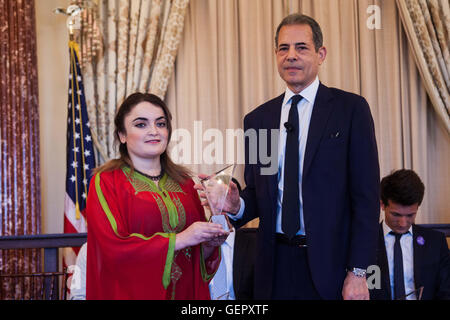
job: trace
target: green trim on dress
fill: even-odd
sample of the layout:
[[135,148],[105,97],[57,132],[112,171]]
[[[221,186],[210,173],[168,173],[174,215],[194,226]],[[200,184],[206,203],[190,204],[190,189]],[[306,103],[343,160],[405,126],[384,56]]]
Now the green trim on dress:
[[[203,249],[203,245],[201,245],[200,256],[200,266],[202,279],[206,282],[210,281],[214,276],[217,271],[217,268],[212,274],[208,274],[207,270],[206,269],[206,262],[204,258]],[[221,247],[219,245],[219,254],[220,260],[221,260]],[[219,264],[222,262],[220,261],[219,260]]]
[[[135,194],[142,192],[150,192],[158,194],[160,197],[153,196],[157,203],[162,215],[163,223],[166,219],[165,214],[168,214],[169,225],[167,229],[173,232],[179,232],[184,228],[186,221],[185,211],[178,197],[174,194],[176,205],[170,196],[168,192],[177,193],[179,192],[184,193],[181,187],[165,173],[159,182],[157,187],[154,181],[136,171],[135,170],[131,176],[131,168],[124,166],[122,170],[135,190]],[[180,210],[180,220],[179,217],[178,210]],[[165,203],[163,207],[161,200]],[[163,227],[166,227],[164,222]]]
[[[178,193],[186,194],[178,183],[165,173],[158,184],[158,185],[146,176],[135,170],[131,173],[131,168],[123,165],[122,170],[127,179],[133,187],[136,195],[141,192],[150,192],[160,211],[162,220],[162,227],[164,232],[170,234],[176,234],[181,232],[184,228],[186,224],[186,213],[179,197]],[[181,269],[176,262],[179,252],[175,252],[173,258],[171,268],[170,277],[172,284],[171,300],[175,298],[176,284],[183,274]],[[190,259],[191,248],[189,247],[181,250],[187,258]]]
[[167,289],[170,283],[171,277],[172,264],[174,263],[174,257],[176,234],[174,233],[156,233],[150,237],[145,237],[143,234],[133,233],[127,236],[123,236],[118,233],[117,223],[110,209],[101,189],[100,182],[100,174],[95,175],[95,186],[98,198],[103,210],[107,217],[116,236],[122,239],[128,239],[132,237],[137,237],[141,239],[146,241],[150,240],[156,236],[161,236],[165,238],[169,238],[169,242],[167,255],[163,275],[162,282],[165,289]]

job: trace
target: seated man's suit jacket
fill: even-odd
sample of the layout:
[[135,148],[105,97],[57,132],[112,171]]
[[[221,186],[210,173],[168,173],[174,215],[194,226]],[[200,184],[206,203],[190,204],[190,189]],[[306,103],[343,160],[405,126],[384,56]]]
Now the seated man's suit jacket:
[[234,246],[233,261],[233,284],[236,300],[253,300],[254,275],[254,271],[256,247],[256,228],[241,228],[236,231]]
[[[418,289],[423,286],[422,300],[443,299],[447,300],[450,299],[450,255],[447,243],[443,233],[430,229],[413,225],[413,238],[414,272],[415,288]],[[377,254],[377,264],[381,270],[381,289],[376,289],[370,290],[371,300],[391,300],[391,290],[389,274],[389,269],[382,225],[380,223],[380,230]]]

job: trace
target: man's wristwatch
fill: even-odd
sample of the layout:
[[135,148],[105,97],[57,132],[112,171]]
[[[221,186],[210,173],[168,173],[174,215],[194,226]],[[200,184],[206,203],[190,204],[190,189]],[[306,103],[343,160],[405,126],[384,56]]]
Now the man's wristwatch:
[[362,278],[366,277],[367,271],[366,269],[356,268],[348,268],[347,271],[351,272],[356,276]]

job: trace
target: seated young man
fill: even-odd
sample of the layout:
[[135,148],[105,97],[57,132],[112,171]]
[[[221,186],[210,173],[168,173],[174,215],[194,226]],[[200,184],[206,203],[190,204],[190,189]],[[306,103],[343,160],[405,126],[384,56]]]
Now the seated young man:
[[380,233],[378,246],[377,263],[381,270],[381,288],[370,290],[371,299],[380,300],[411,300],[418,299],[421,291],[421,299],[425,300],[438,299],[450,299],[450,256],[448,246],[444,234],[440,232],[418,226],[414,224],[417,213],[424,196],[424,186],[420,178],[414,171],[402,169],[394,172],[381,180],[381,207],[384,211],[385,219],[380,225]]

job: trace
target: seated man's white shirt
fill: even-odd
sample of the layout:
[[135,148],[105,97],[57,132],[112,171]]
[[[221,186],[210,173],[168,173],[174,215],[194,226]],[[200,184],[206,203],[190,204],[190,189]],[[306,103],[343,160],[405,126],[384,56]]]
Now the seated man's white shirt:
[[[407,233],[403,235],[400,239],[400,244],[402,251],[403,262],[403,266],[405,289],[405,293],[408,294],[415,290],[414,273],[414,265],[413,242],[413,231],[411,227]],[[394,296],[394,252],[395,236],[389,233],[393,230],[383,221],[383,228],[384,238],[389,269],[389,274],[391,289],[391,296]],[[413,294],[409,296],[408,295],[407,300],[416,300],[416,296],[417,295]]]
[[[219,268],[224,267],[225,271],[226,279],[217,279],[222,274],[218,271],[210,282],[209,286],[212,300],[222,300],[226,299],[231,300],[235,300],[235,296],[233,284],[233,259],[234,249],[235,235],[236,233],[234,229],[229,235],[226,240],[221,246],[221,263]],[[219,281],[225,281],[225,284],[218,284]],[[222,287],[226,288],[224,290],[216,289]]]
[[76,260],[76,264],[74,270],[71,281],[70,292],[70,300],[86,300],[86,275],[87,253],[87,242],[81,248],[79,252]]

